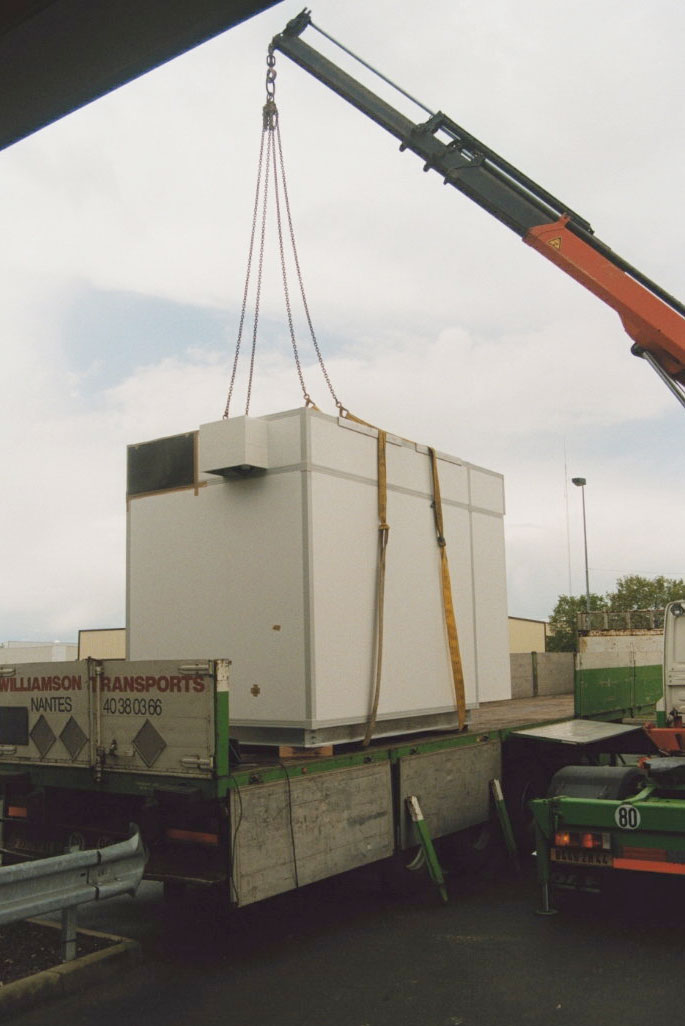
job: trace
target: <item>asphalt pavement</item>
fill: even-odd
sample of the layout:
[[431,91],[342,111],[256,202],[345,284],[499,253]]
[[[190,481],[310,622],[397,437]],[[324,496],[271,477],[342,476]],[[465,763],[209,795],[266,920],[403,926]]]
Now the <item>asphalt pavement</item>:
[[251,1026],[492,1026],[496,1024],[642,1026],[648,1022],[681,1021],[683,952],[682,929],[685,889],[681,879],[622,878],[610,894],[568,897],[557,917],[537,917],[538,891],[532,864],[517,877],[505,868],[449,876],[450,903],[444,907],[428,883],[404,898],[388,891],[385,877],[374,866],[224,916],[216,895],[191,891],[178,904],[164,904],[159,885],[144,884],[138,897],[90,906],[81,916],[84,925],[133,937],[141,942],[145,960],[97,989],[72,996],[16,1017],[14,1026],[43,1026],[49,1020],[77,1026],[176,1026]]

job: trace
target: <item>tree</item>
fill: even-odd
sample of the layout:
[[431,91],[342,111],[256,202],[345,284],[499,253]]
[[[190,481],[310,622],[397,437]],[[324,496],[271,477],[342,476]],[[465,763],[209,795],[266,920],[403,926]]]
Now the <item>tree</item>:
[[681,579],[673,579],[660,576],[651,579],[638,575],[629,575],[618,579],[615,592],[607,594],[610,609],[620,611],[642,609],[662,609],[670,602],[685,598],[685,582]]
[[[670,602],[685,598],[685,581],[658,576],[652,579],[639,575],[627,575],[617,580],[615,591],[609,592],[604,596],[590,594],[591,610],[607,610],[614,612],[639,610],[662,609]],[[548,651],[578,651],[577,614],[587,612],[586,596],[560,595],[549,620]],[[651,626],[648,622],[641,624],[634,621],[633,626]]]
[[[577,627],[578,613],[587,613],[587,601],[584,595],[579,597],[564,595],[560,595],[549,619],[549,631],[547,639],[547,651],[559,652],[566,651],[575,652],[578,647],[578,631]],[[590,593],[590,611],[607,609],[607,602],[604,596]]]

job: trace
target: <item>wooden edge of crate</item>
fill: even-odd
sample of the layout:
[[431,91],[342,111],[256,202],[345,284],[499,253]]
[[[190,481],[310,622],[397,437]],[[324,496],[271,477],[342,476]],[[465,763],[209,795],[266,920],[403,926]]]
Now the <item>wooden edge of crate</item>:
[[330,744],[314,748],[309,748],[285,745],[278,746],[278,757],[282,759],[325,758],[333,756],[334,752],[334,745]]

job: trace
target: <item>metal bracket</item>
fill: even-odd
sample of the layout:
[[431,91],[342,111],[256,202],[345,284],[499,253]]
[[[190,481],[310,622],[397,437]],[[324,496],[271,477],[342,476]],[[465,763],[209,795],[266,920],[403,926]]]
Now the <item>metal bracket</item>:
[[430,879],[437,887],[443,902],[447,904],[448,898],[444,875],[417,797],[412,795],[406,797],[405,800],[409,814],[416,828],[421,848],[419,855],[407,868],[418,869],[425,863]]
[[212,756],[204,758],[199,756],[188,756],[180,758],[180,762],[183,767],[188,769],[211,770],[214,768],[214,760]]
[[668,373],[653,354],[641,346],[636,342],[631,348],[631,353],[636,356],[644,359],[648,363],[679,402],[685,407],[685,391],[682,384]]

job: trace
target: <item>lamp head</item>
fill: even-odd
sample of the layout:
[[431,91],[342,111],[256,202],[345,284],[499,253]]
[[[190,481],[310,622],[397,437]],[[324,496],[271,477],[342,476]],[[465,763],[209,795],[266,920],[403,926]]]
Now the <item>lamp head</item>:
[[586,485],[586,479],[582,477],[574,477],[571,482],[576,486],[581,487]]

